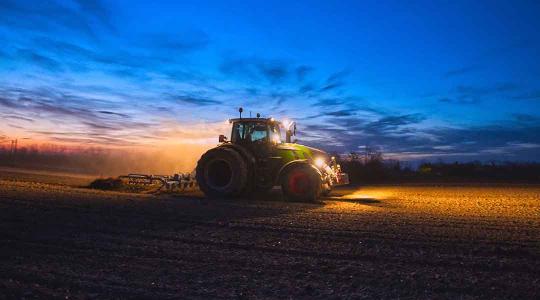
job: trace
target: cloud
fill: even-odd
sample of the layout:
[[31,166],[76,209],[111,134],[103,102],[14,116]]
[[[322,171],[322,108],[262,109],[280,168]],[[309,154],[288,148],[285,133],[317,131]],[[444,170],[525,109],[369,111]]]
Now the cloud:
[[455,89],[456,92],[461,95],[472,96],[481,96],[489,93],[490,89],[483,87],[474,86],[470,85],[457,85]]
[[370,121],[367,121],[358,117],[354,117],[350,116],[351,117],[346,117],[334,118],[329,121],[329,123],[344,129],[352,133],[363,132],[363,129],[364,131],[366,124]]
[[24,129],[24,127],[17,125],[9,123],[7,125],[10,127],[18,129]]
[[344,100],[343,99],[333,98],[323,98],[325,99],[320,99],[313,105],[316,106],[327,107],[331,107],[340,105],[344,104]]
[[323,113],[324,114],[329,116],[340,117],[350,116],[354,115],[354,111],[348,110],[338,110],[340,111],[335,111]]
[[40,49],[61,55],[65,57],[71,58],[88,60],[93,62],[108,63],[114,62],[114,59],[105,57],[90,49],[54,38],[43,36],[38,37],[34,38],[33,37],[32,42],[36,44]]
[[519,100],[539,100],[540,98],[540,90],[536,90],[538,91],[534,91],[526,93],[512,97],[512,99]]
[[475,104],[480,102],[488,98],[496,97],[507,96],[509,92],[517,91],[518,86],[514,84],[509,82],[499,83],[489,87],[482,86],[468,85],[457,85],[449,95],[440,97],[439,101],[444,103],[467,104]]
[[86,125],[90,128],[92,129],[105,130],[118,130],[122,128],[119,126],[108,125],[104,123],[101,122],[97,123],[98,122],[83,121],[82,124]]
[[427,119],[425,116],[417,113],[401,115],[380,115],[376,120],[370,121],[354,116],[334,117],[324,122],[318,122],[314,124],[299,125],[300,139],[309,145],[343,153],[364,145],[380,149],[386,157],[400,159],[411,160],[436,158],[461,159],[469,160],[474,159],[490,160],[488,159],[535,160],[540,159],[540,128],[540,117],[528,115],[515,115],[516,122],[503,122],[483,126],[453,127],[421,127],[417,125]]
[[35,121],[31,118],[21,116],[17,115],[2,115],[2,118],[18,120],[29,122],[33,122]]
[[26,61],[33,65],[35,65],[54,72],[58,71],[62,71],[62,67],[60,63],[53,59],[37,53],[31,50],[25,49],[19,49],[16,54],[16,58],[17,57]]
[[459,68],[448,70],[448,71],[444,73],[442,77],[447,79],[448,78],[464,75],[475,72],[481,69],[480,66],[476,65],[468,65],[470,66],[466,66]]
[[301,86],[300,86],[298,90],[299,93],[302,94],[308,93],[315,90],[315,88],[313,84],[305,84]]
[[[418,125],[427,119],[425,115],[417,113],[405,114],[393,114],[352,103],[352,98],[326,98],[318,100],[320,107],[329,108],[327,113],[320,113],[321,120],[301,122],[298,126],[299,130],[299,140],[307,144],[332,151],[345,152],[363,145],[380,148],[388,157],[407,159],[442,157],[494,158],[512,155],[512,151],[523,154],[523,159],[539,158],[539,148],[531,146],[540,144],[540,121],[535,115],[514,114],[512,122],[484,126],[425,128]],[[104,104],[98,100],[47,88],[30,89],[16,88],[1,91],[0,105],[14,111],[12,115],[23,116],[29,119],[41,119],[64,121],[71,118],[70,126],[56,131],[42,131],[40,134],[59,142],[81,143],[87,145],[95,144],[116,146],[137,145],[143,141],[160,140],[177,135],[186,139],[197,138],[189,130],[169,124],[141,121],[126,113],[107,108]],[[166,101],[175,101],[197,106],[220,105],[224,103],[202,93],[165,94]],[[273,94],[279,102],[283,95],[277,92]]]
[[323,85],[319,90],[319,92],[324,92],[336,89],[344,85],[344,80],[350,73],[350,71],[346,70],[342,70],[342,71],[331,74],[326,80],[326,81]]
[[408,115],[403,115],[389,116],[383,117],[376,121],[366,124],[364,128],[365,131],[372,134],[380,134],[386,132],[397,130],[401,126],[416,124],[421,122],[427,118],[421,114],[406,114]]
[[14,100],[3,97],[0,96],[0,106],[5,106],[3,107],[11,108],[15,109],[20,107],[20,105],[15,101]]
[[186,70],[185,63],[188,57],[177,55],[192,53],[205,48],[209,42],[209,38],[204,32],[197,30],[191,30],[173,34],[158,32],[139,34],[135,37],[113,35],[109,32],[102,33],[102,37],[113,41],[108,44],[102,45],[84,38],[79,35],[58,34],[53,29],[49,31],[26,35],[25,42],[27,49],[15,44],[16,56],[30,65],[39,66],[52,72],[62,71],[66,69],[79,73],[88,72],[98,72],[128,80],[150,80],[152,76],[165,77],[171,80],[201,80],[194,72]]
[[55,130],[49,132],[42,130],[36,130],[32,124],[24,124],[20,129],[57,139],[59,135],[58,129],[63,129],[70,138],[82,138],[99,144],[107,141],[107,138],[113,138],[137,141],[137,135],[148,131],[155,130],[157,123],[153,122],[143,122],[134,120],[127,114],[114,112],[103,108],[112,104],[96,99],[72,94],[49,88],[37,88],[33,89],[19,88],[1,88],[0,92],[6,96],[0,98],[0,105],[9,109],[8,118],[29,121],[38,120],[42,123],[47,122],[54,125]]
[[304,134],[304,130],[300,131],[302,140],[313,146],[322,147],[330,151],[346,152],[364,145],[381,149],[386,157],[407,160],[427,159],[434,158],[462,159],[469,160],[475,159],[488,160],[492,159],[499,160],[503,159],[520,160],[538,160],[540,156],[540,127],[540,123],[524,125],[509,124],[498,124],[457,128],[444,127],[423,129],[401,130],[401,126],[411,126],[420,121],[422,117],[413,114],[404,116],[396,116],[366,123],[356,118],[345,118],[340,121],[337,117],[335,123],[310,125],[305,127],[308,134]]
[[[383,149],[387,150],[392,149],[401,149],[408,144],[419,143],[415,139],[416,131],[408,126],[413,126],[423,121],[426,118],[420,114],[396,115],[380,115],[374,120],[370,121],[354,115],[353,111],[344,110],[342,111],[335,111],[335,115],[320,122],[303,125],[308,129],[305,131],[300,129],[301,137],[306,143],[318,147],[322,147],[331,151],[345,152],[355,149],[359,146],[368,144],[374,146],[379,146]],[[360,108],[354,112],[363,112]]]
[[341,70],[343,71],[336,72],[332,74],[328,77],[326,81],[327,83],[343,81],[350,73],[350,71],[348,70]]
[[[539,124],[534,124],[523,126],[509,124],[505,125],[492,125],[476,127],[462,128],[447,128],[431,129],[428,131],[437,136],[437,141],[443,141],[447,144],[453,145],[462,152],[476,153],[479,157],[482,151],[497,148],[506,147],[512,144],[537,144],[540,140],[540,134],[536,133],[540,128]],[[536,159],[537,159],[540,152],[536,152]],[[508,150],[504,152],[511,154]]]
[[333,83],[329,83],[325,85],[318,90],[321,92],[323,92],[335,89],[340,87],[344,85],[343,83],[339,82],[335,82]]
[[284,84],[296,85],[298,93],[303,94],[318,90],[329,90],[334,88],[333,85],[342,84],[339,81],[341,74],[340,72],[333,74],[327,79],[325,86],[319,87],[313,82],[305,82],[309,75],[316,69],[311,66],[303,64],[297,64],[284,59],[272,59],[255,56],[246,57],[227,55],[222,60],[218,68],[221,73],[228,76],[236,76],[241,79],[248,79],[256,83],[269,83],[273,85]]
[[535,115],[527,114],[517,113],[511,115],[516,121],[521,122],[528,122],[526,123],[533,122],[539,122],[540,124],[540,117]]
[[93,28],[96,25],[110,28],[110,24],[108,16],[103,7],[99,5],[97,1],[79,1],[78,6],[68,5],[68,3],[60,1],[32,2],[4,0],[0,2],[0,27],[2,25],[27,31],[44,33],[57,32],[74,32],[96,41],[97,36]]
[[282,62],[274,61],[262,61],[256,64],[258,69],[259,69],[260,73],[264,75],[270,82],[275,83],[280,81],[284,79],[288,75],[289,71],[287,65]]
[[[76,71],[83,71],[94,70],[107,73],[118,77],[147,80],[147,73],[163,73],[163,75],[180,79],[191,79],[195,77],[192,74],[184,72],[175,68],[167,67],[172,64],[174,60],[169,54],[159,53],[155,52],[157,41],[134,45],[128,44],[134,48],[152,50],[153,55],[141,54],[137,51],[131,51],[119,48],[105,52],[101,49],[94,49],[84,46],[78,45],[48,37],[39,37],[32,40],[43,51],[62,58],[63,64]],[[166,66],[167,70],[162,69]]]
[[27,96],[23,96],[23,98],[27,103],[31,103],[30,105],[26,105],[25,109],[31,110],[34,112],[43,113],[47,114],[67,117],[84,118],[93,118],[94,114],[87,108],[81,107],[73,107],[74,105],[69,106],[63,105],[57,102],[49,102],[47,99],[33,98]]
[[209,37],[205,32],[197,30],[191,30],[172,34],[160,32],[141,35],[137,35],[137,38],[132,42],[140,47],[158,49],[167,51],[182,52],[192,52],[196,50],[200,50],[206,48],[209,43]]
[[210,99],[205,97],[196,96],[192,95],[168,95],[168,98],[173,100],[176,101],[199,106],[217,105],[222,104],[222,102],[217,100]]
[[295,70],[297,78],[298,81],[300,82],[304,81],[306,77],[309,73],[313,72],[314,68],[310,66],[303,65],[298,67]]
[[114,112],[108,111],[98,111],[99,113],[108,115],[112,115],[119,116],[123,118],[128,118],[130,117],[126,114]]
[[110,14],[108,10],[102,5],[101,1],[97,0],[75,0],[78,4],[81,11],[86,14],[94,17],[102,23],[111,29],[113,28],[110,22]]
[[226,57],[220,65],[219,70],[226,75],[232,75],[253,80],[265,80],[273,84],[276,84],[284,81],[289,75],[291,66],[287,63],[285,61],[273,59],[265,59],[256,57],[244,58],[238,58]]

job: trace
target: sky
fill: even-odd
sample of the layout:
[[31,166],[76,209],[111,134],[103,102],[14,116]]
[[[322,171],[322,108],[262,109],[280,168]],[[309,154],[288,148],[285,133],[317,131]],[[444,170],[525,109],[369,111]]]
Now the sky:
[[297,121],[299,142],[340,153],[361,152],[367,148],[380,150],[385,157],[406,160],[500,160],[540,161],[540,1],[102,1],[22,1],[0,0],[0,144],[17,138],[21,143],[53,143],[83,147],[125,148],[136,147],[161,147],[165,145],[216,145],[218,134],[229,134],[228,118],[237,117],[237,110],[241,105],[246,113]]

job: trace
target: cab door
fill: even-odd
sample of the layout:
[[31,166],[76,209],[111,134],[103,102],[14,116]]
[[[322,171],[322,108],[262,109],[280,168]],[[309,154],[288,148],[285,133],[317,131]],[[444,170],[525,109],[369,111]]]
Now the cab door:
[[268,157],[270,155],[272,148],[272,144],[270,141],[270,134],[268,126],[266,122],[246,121],[240,121],[234,123],[231,136],[232,143],[240,145],[250,151],[255,157],[260,158]]

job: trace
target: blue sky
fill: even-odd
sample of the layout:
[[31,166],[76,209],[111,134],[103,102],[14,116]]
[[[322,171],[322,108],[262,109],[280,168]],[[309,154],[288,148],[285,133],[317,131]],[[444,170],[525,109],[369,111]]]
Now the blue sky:
[[151,1],[0,1],[0,100],[0,141],[18,138],[34,142],[50,142],[101,147],[136,147],[172,142],[214,144],[218,134],[228,133],[226,119],[235,116],[237,107],[263,115],[298,120],[299,141],[337,152],[361,151],[366,146],[379,149],[388,157],[406,160],[432,159],[459,160],[540,160],[540,1]]

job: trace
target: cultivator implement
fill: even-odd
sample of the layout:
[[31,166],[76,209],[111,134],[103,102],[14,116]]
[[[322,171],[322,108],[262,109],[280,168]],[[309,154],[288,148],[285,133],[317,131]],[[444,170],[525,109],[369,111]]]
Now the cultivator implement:
[[128,185],[137,186],[144,186],[149,187],[154,186],[158,187],[156,191],[160,191],[165,190],[171,192],[177,192],[190,191],[198,189],[198,186],[195,178],[194,173],[181,173],[179,174],[175,174],[171,176],[167,175],[158,175],[136,174],[131,174],[120,176],[118,177]]

